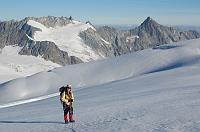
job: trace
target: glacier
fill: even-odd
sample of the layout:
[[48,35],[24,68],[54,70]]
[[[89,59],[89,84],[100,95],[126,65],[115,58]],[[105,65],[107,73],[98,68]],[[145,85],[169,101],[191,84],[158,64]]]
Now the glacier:
[[[0,85],[0,130],[9,132],[13,131],[39,131],[43,132],[48,131],[60,131],[99,132],[103,131],[108,132],[114,131],[129,132],[144,132],[148,131],[157,132],[167,131],[174,132],[195,132],[200,130],[200,80],[200,38],[194,40],[184,41],[176,43],[159,46],[134,53],[88,63],[67,66],[50,70],[47,72],[41,72],[31,76],[18,79],[4,83]],[[58,88],[69,83],[72,84],[75,98],[74,107],[75,117],[76,123],[67,125],[63,124],[63,114],[62,107],[59,101]]]

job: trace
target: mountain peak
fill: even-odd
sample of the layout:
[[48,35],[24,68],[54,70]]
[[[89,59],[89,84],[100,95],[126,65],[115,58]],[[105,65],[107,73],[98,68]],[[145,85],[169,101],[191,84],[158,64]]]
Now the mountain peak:
[[155,26],[159,25],[157,22],[150,17],[146,17],[148,18],[140,25],[142,26],[155,25]]
[[149,18],[148,16],[146,20],[149,21],[153,19],[149,16]]
[[70,17],[72,16],[68,17],[60,16],[62,17],[49,16],[46,16],[42,17],[26,17],[24,20],[26,21],[33,20],[42,24],[46,26],[47,27],[53,27],[60,26],[64,26],[70,23],[72,23],[72,17]]

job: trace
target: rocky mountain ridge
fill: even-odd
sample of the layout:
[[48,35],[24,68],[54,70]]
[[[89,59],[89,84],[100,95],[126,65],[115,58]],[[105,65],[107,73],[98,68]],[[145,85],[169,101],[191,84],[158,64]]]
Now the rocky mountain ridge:
[[[169,43],[198,38],[200,37],[199,33],[195,31],[179,31],[173,28],[174,27],[169,27],[161,25],[151,18],[149,16],[141,25],[135,28],[130,30],[120,31],[113,28],[107,27],[108,26],[99,27],[97,31],[103,39],[104,39],[114,45],[117,53],[117,55],[123,54],[128,52],[132,52],[149,48],[153,47],[157,45],[167,44]],[[107,34],[109,35],[104,35]]]
[[[104,26],[96,28],[89,28],[79,33],[78,37],[80,37],[82,42],[88,47],[93,50],[96,55],[104,58],[128,53],[133,52],[147,48],[153,47],[157,45],[166,44],[179,41],[192,39],[199,38],[200,34],[195,31],[184,31],[182,32],[174,29],[174,28],[161,25],[156,22],[152,18],[148,17],[141,25],[135,28],[130,30],[126,30],[122,31],[108,26]],[[1,49],[8,45],[17,45],[22,48],[19,54],[24,55],[40,56],[47,60],[57,63],[61,65],[74,64],[84,62],[76,56],[69,56],[67,52],[60,49],[54,42],[48,41],[38,41],[34,40],[34,35],[37,31],[41,31],[41,29],[32,26],[27,23],[30,19],[43,25],[48,28],[52,28],[66,26],[69,24],[74,24],[72,17],[57,17],[50,16],[46,17],[42,17],[38,18],[32,17],[28,17],[20,21],[13,21],[0,22],[0,47]],[[87,24],[91,24],[89,21]]]
[[83,62],[81,60],[73,56],[68,56],[68,53],[61,50],[57,47],[55,43],[46,41],[35,41],[32,39],[36,31],[40,31],[40,29],[31,26],[27,24],[28,20],[32,19],[45,24],[46,25],[57,26],[63,24],[63,25],[68,24],[70,20],[66,18],[60,17],[52,17],[48,16],[50,17],[33,18],[29,17],[24,19],[20,21],[12,21],[0,22],[0,48],[3,48],[8,45],[17,45],[22,48],[19,54],[23,55],[42,56],[45,60],[49,60],[53,62],[57,63],[61,65],[71,64]]

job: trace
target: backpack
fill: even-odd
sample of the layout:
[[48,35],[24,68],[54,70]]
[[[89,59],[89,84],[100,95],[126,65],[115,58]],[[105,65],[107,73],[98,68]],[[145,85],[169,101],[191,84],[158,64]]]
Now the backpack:
[[60,89],[59,87],[60,97],[60,102],[63,103],[62,99],[62,95],[65,89],[65,87],[63,85]]

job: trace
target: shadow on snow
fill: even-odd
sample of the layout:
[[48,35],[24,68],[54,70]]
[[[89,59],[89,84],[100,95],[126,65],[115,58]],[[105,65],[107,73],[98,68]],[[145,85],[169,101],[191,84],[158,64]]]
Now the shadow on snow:
[[28,123],[33,124],[66,124],[64,122],[50,121],[0,121],[0,124],[5,123],[6,124],[10,124],[8,123],[12,124],[13,122],[13,124],[18,123],[22,123],[23,125],[23,123],[27,124],[25,123],[30,124]]

